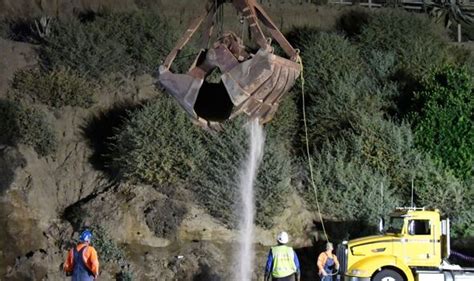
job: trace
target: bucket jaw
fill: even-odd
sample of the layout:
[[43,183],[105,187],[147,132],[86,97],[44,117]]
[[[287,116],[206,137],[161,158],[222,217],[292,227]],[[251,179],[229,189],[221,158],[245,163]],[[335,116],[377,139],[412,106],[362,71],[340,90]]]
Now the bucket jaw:
[[235,106],[231,116],[232,118],[243,112],[251,118],[257,118],[263,123],[270,121],[278,108],[281,98],[294,84],[300,72],[300,66],[296,63],[260,49],[254,57],[238,65],[221,76],[230,97]]
[[194,106],[200,89],[203,83],[203,79],[197,78],[187,74],[176,74],[169,71],[168,69],[160,67],[159,72],[159,80],[160,84],[164,87],[169,94],[175,98],[183,109],[193,118],[199,118],[194,110]]

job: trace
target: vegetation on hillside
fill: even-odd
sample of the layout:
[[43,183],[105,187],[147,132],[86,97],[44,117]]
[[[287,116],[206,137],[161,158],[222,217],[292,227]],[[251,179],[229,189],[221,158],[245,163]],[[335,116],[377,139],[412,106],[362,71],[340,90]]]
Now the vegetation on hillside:
[[16,73],[12,83],[14,97],[20,100],[27,98],[31,99],[33,102],[37,102],[54,107],[71,106],[88,107],[92,105],[95,90],[89,81],[67,69],[60,69],[49,72],[45,72],[38,70],[31,69],[29,70],[21,70]]
[[422,90],[415,93],[412,104],[413,112],[410,118],[414,128],[417,144],[422,148],[428,151],[440,165],[446,164],[452,170],[455,175],[461,178],[468,178],[474,176],[474,97],[474,82],[472,76],[466,69],[454,67],[446,67],[442,69],[436,69],[422,80]]
[[199,170],[200,161],[204,158],[206,152],[199,138],[200,132],[189,120],[183,111],[176,105],[172,99],[166,96],[162,96],[157,100],[136,111],[130,112],[129,118],[113,139],[114,147],[112,168],[118,170],[123,178],[136,183],[141,182],[149,183],[158,186],[172,186],[177,188],[185,186],[188,182],[200,177]]
[[[378,11],[352,11],[339,19],[338,30],[323,32],[311,27],[293,29],[287,36],[300,51],[304,64],[307,115],[310,151],[313,162],[316,191],[326,216],[343,221],[373,222],[377,216],[384,215],[395,206],[407,204],[410,200],[410,185],[415,184],[415,204],[439,208],[453,218],[456,235],[472,235],[474,231],[473,138],[473,57],[470,52],[450,45],[444,30],[424,15],[397,10],[382,9]],[[150,184],[159,189],[185,189],[194,194],[197,202],[227,225],[234,226],[237,176],[247,148],[247,135],[243,118],[225,122],[223,131],[210,133],[195,127],[171,98],[161,95],[135,110],[131,110],[108,143],[111,152],[107,165],[119,175],[119,180]],[[106,76],[117,74],[136,75],[153,72],[176,41],[178,33],[167,24],[164,17],[148,11],[136,11],[127,13],[113,13],[107,12],[83,14],[73,19],[52,21],[51,33],[46,36],[22,36],[25,42],[34,37],[39,51],[41,69],[18,72],[13,81],[14,97],[28,104],[40,103],[55,107],[67,105],[87,107],[92,103],[92,93]],[[305,139],[302,124],[300,87],[296,86],[284,101],[272,122],[266,126],[267,135],[265,153],[256,184],[257,224],[271,228],[274,216],[280,213],[290,192],[299,192],[311,208],[315,206],[315,191],[311,185],[304,145]],[[39,150],[54,146],[51,130],[33,106],[9,105],[0,107],[1,120],[0,128],[5,128],[7,141],[32,145]],[[14,23],[1,22],[0,35],[9,36]],[[177,68],[184,69],[186,60],[178,60]]]
[[[142,182],[154,185],[158,188],[169,186],[176,188],[186,188],[196,193],[199,204],[208,209],[211,214],[231,226],[235,226],[237,215],[234,210],[237,196],[239,170],[247,149],[247,135],[243,120],[228,121],[221,132],[207,132],[193,125],[179,106],[170,97],[164,96],[146,105],[140,110],[130,113],[130,118],[118,132],[113,141],[115,147],[111,157],[112,163],[122,177],[133,182]],[[283,141],[288,135],[290,129],[283,126],[292,126],[291,116],[280,124],[272,126],[269,132],[273,137],[267,140],[265,154],[256,184],[257,210],[257,223],[267,227],[271,226],[271,217],[279,212],[284,207],[278,202],[283,201],[289,190],[292,173],[291,159],[288,145]],[[278,115],[292,115],[294,111],[288,112],[283,109],[294,110],[293,99],[287,99]]]
[[[472,169],[472,147],[470,134],[474,133],[472,110],[474,98],[467,70],[456,71],[464,62],[451,49],[442,31],[425,17],[401,11],[381,11],[359,19],[363,12],[352,14],[344,20],[357,21],[358,25],[350,25],[353,29],[347,30],[348,24],[341,20],[342,33],[327,33],[308,28],[294,30],[291,34],[292,42],[301,49],[305,68],[307,114],[316,188],[323,210],[329,210],[328,215],[337,220],[372,222],[379,216],[387,214],[394,206],[409,204],[411,181],[415,186],[415,203],[419,206],[435,207],[454,218],[454,230],[459,235],[472,233],[473,228],[466,224],[473,210],[472,187],[472,175],[466,175],[466,170]],[[451,64],[451,86],[441,86],[433,80],[433,71],[449,63]],[[315,195],[306,169],[306,182],[301,192],[311,205],[315,206]],[[448,126],[439,127],[443,122],[455,127],[456,133],[448,133]],[[462,99],[464,106],[456,106]],[[452,165],[443,165],[443,160]],[[461,131],[464,136],[457,136]]]
[[173,39],[170,28],[158,15],[145,12],[121,13],[117,14],[105,12],[97,14],[84,15],[80,18],[63,21],[54,21],[51,33],[41,45],[40,54],[43,66],[47,68],[64,66],[93,78],[99,78],[111,73],[122,72],[122,73],[151,71],[155,69],[163,55],[170,50]]
[[12,145],[22,144],[32,146],[40,156],[45,156],[50,154],[55,151],[56,147],[57,139],[52,126],[47,119],[45,113],[40,109],[34,106],[30,106],[22,103],[5,100],[0,100],[0,131],[2,132],[0,136],[0,143]]
[[424,74],[433,67],[441,65],[453,59],[448,52],[449,50],[446,36],[442,27],[434,24],[431,21],[426,15],[410,13],[402,10],[387,10],[372,16],[369,22],[362,26],[361,33],[356,39],[363,47],[363,51],[376,50],[395,53],[396,57],[394,68],[394,72],[399,72],[398,76],[404,75],[417,78]]

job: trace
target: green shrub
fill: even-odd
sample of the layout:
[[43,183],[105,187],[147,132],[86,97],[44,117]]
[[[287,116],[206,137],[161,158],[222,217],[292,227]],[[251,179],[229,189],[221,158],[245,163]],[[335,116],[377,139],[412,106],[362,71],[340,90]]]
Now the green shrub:
[[[128,13],[107,13],[99,16],[85,28],[90,32],[95,33],[103,33],[109,36],[112,35],[112,40],[121,45],[125,50],[125,54],[135,65],[133,70],[142,71],[152,71],[156,69],[160,62],[168,53],[174,45],[176,38],[174,31],[159,14],[143,11],[137,11]],[[127,67],[125,64],[121,67]]]
[[71,106],[89,107],[93,102],[93,95],[95,90],[90,82],[67,69],[58,69],[47,73],[37,70],[21,70],[16,73],[13,80],[12,87],[17,90],[14,93],[16,99],[22,99],[24,95],[35,101],[54,107]]
[[133,281],[133,272],[128,270],[121,270],[117,275],[116,280],[119,281]]
[[46,120],[45,114],[36,108],[31,107],[18,103],[4,100],[0,100],[0,130],[2,133],[0,137],[0,142],[14,145],[17,144],[22,144],[31,145],[39,155],[44,156],[52,153],[56,150],[57,142],[53,128]]
[[445,67],[431,73],[422,82],[423,90],[416,93],[413,101],[414,107],[410,119],[413,123],[417,146],[430,153],[439,164],[443,164],[452,169],[455,175],[461,178],[467,178],[474,175],[474,119],[473,115],[474,109],[474,82],[472,77],[466,69],[454,67]]
[[118,171],[121,176],[133,182],[142,182],[160,185],[181,185],[187,182],[191,176],[196,176],[199,164],[198,160],[203,157],[204,151],[200,144],[197,128],[192,124],[181,108],[176,105],[174,101],[166,96],[136,112],[130,113],[130,118],[120,130],[113,140],[116,145],[112,154],[114,168]]
[[120,72],[127,73],[136,71],[140,72],[154,70],[165,56],[171,49],[175,41],[171,27],[156,14],[149,12],[136,11],[127,13],[104,13],[95,15],[94,20],[82,22],[74,19],[59,21],[55,21],[52,26],[51,34],[41,47],[40,54],[43,64],[46,68],[53,69],[61,66],[68,67],[77,72],[91,77],[98,78],[108,74]]
[[448,216],[452,221],[453,234],[456,236],[468,236],[474,232],[474,217],[472,214],[474,201],[473,197],[474,189],[471,183],[456,178],[450,171],[443,168],[427,157],[423,157],[419,164],[414,170],[415,201],[418,205],[440,209],[444,215]]
[[[439,208],[453,219],[453,227],[457,235],[464,235],[473,231],[468,222],[473,222],[469,214],[472,209],[472,187],[454,176],[450,172],[434,162],[423,153],[417,150],[415,144],[415,138],[407,124],[398,124],[385,120],[382,114],[370,115],[366,112],[352,111],[350,127],[346,128],[332,127],[333,137],[327,137],[328,133],[323,134],[328,138],[313,151],[316,185],[323,210],[328,210],[328,214],[338,220],[375,222],[377,216],[386,214],[391,208],[410,203],[410,184],[413,179],[415,186],[415,203],[419,206],[423,206]],[[306,182],[302,195],[315,208],[315,198],[312,188],[309,184],[307,169]],[[327,120],[338,120],[340,112],[335,110],[325,110]],[[379,198],[380,185],[383,184],[385,200],[382,204]],[[323,124],[329,122],[323,119],[318,120]]]
[[[464,192],[461,204],[456,206],[458,213],[454,214],[453,227],[453,231],[456,236],[470,237],[474,237],[474,179],[472,177],[464,182],[464,189],[460,192]],[[448,207],[450,206],[445,206],[451,210],[453,209]],[[452,194],[448,194],[448,196],[452,196]]]
[[456,45],[453,44],[449,46],[449,52],[452,57],[452,65],[456,65],[457,66],[466,68],[466,70],[470,72],[471,75],[474,75],[474,51],[471,49],[469,49],[469,45],[460,45],[456,44]]
[[[310,183],[309,172],[302,192],[303,196],[313,209],[316,210],[316,195],[323,213],[336,220],[350,222],[348,221],[375,222],[377,217],[385,215],[388,213],[402,201],[395,188],[391,185],[390,179],[385,175],[366,164],[360,155],[351,151],[351,144],[343,141],[335,143],[328,143],[321,152],[313,156],[314,181],[317,195]],[[383,191],[383,202],[381,196],[381,188]]]
[[99,257],[102,261],[106,262],[118,262],[124,260],[125,256],[122,250],[109,236],[106,230],[102,226],[91,226],[91,230],[93,235],[91,243],[97,251]]
[[[258,169],[254,187],[254,193],[256,213],[255,222],[259,225],[269,229],[273,224],[273,217],[281,213],[285,207],[287,197],[291,190],[291,182],[295,173],[291,152],[293,148],[294,140],[298,132],[298,112],[294,96],[290,93],[282,101],[272,121],[264,127],[266,135],[263,158]],[[203,175],[195,186],[195,191],[198,195],[200,201],[211,213],[229,226],[236,226],[238,215],[235,210],[238,197],[238,183],[240,171],[247,155],[249,137],[242,118],[226,122],[222,132],[212,134],[206,133],[203,137],[209,160],[202,164],[203,169]]]
[[285,209],[288,196],[292,190],[291,183],[294,176],[295,170],[293,166],[293,161],[289,152],[285,147],[284,143],[280,143],[277,138],[267,138],[265,145],[263,159],[258,171],[255,187],[255,193],[256,215],[255,220],[257,224],[266,228],[271,228],[273,225],[273,218],[281,213]]
[[[209,210],[211,214],[230,226],[235,226],[239,215],[236,211],[238,196],[240,171],[247,155],[248,141],[248,135],[243,126],[243,120],[228,121],[223,131],[216,134],[208,134],[204,135],[206,146],[210,160],[202,165],[204,176],[199,179],[195,189],[201,204]],[[272,227],[272,218],[284,208],[292,176],[292,162],[284,143],[280,142],[278,138],[266,138],[263,158],[258,171],[255,184],[256,216],[255,220],[257,224],[266,227]]]
[[[463,182],[434,162],[422,152],[417,151],[409,128],[404,125],[400,126],[388,121],[365,118],[353,133],[344,135],[335,140],[327,141],[318,152],[313,153],[315,181],[319,196],[319,200],[323,210],[328,210],[328,214],[339,220],[359,220],[371,222],[376,221],[376,217],[388,213],[393,207],[410,204],[411,190],[410,185],[413,180],[415,187],[415,205],[438,208],[453,219],[454,227],[458,235],[465,234],[469,228],[466,220],[472,222],[468,212],[472,209],[472,188],[467,183]],[[303,195],[315,208],[315,198],[312,188],[309,184],[309,173],[307,169],[306,184],[303,190]],[[384,202],[380,198],[380,190],[382,184],[384,189]]]
[[364,116],[372,116],[367,118],[378,119],[383,117],[383,109],[391,106],[391,102],[388,102],[392,96],[397,94],[396,89],[392,86],[387,84],[386,88],[380,88],[375,81],[367,77],[360,77],[357,81],[351,74],[328,85],[326,89],[315,94],[308,94],[306,105],[308,128],[308,133],[311,144],[317,147],[327,139],[336,139],[341,136],[354,132]]
[[341,35],[333,33],[320,32],[314,29],[306,28],[301,28],[292,30],[289,36],[294,46],[300,49],[304,67],[304,76],[306,84],[306,90],[310,93],[317,93],[325,89],[335,82],[339,81],[349,75],[357,80],[365,72],[365,65],[357,48]]
[[[420,163],[420,154],[416,151],[412,134],[409,127],[403,124],[397,124],[387,119],[385,112],[391,105],[391,101],[398,93],[395,85],[380,83],[387,74],[389,67],[382,66],[370,77],[371,71],[364,75],[348,74],[328,84],[319,93],[311,95],[306,107],[309,127],[309,140],[313,152],[316,184],[324,210],[330,210],[330,215],[342,220],[374,222],[377,216],[385,214],[398,204],[406,202],[410,192],[408,187],[413,175],[413,171]],[[314,208],[314,194],[311,186],[307,183],[303,194]],[[383,61],[389,66],[392,60],[390,55],[378,54],[378,61]],[[384,188],[385,200],[383,204],[378,200],[381,183]],[[382,206],[387,207],[381,211]]]
[[368,66],[369,75],[373,75],[379,81],[383,83],[388,83],[391,76],[395,74],[394,72],[395,70],[396,56],[393,51],[367,50],[369,51],[363,52],[363,59],[367,62]]
[[199,204],[207,209],[211,215],[228,225],[234,227],[238,221],[238,216],[235,212],[238,200],[238,179],[241,162],[244,159],[247,146],[245,130],[242,129],[243,120],[238,120],[241,122],[225,122],[223,131],[218,133],[204,133],[202,137],[207,151],[207,160],[201,164],[202,175],[193,186],[193,191],[196,193]]
[[411,77],[418,77],[432,68],[442,64],[450,59],[447,50],[447,41],[442,27],[434,24],[427,15],[416,14],[400,10],[382,10],[372,15],[370,20],[362,29],[362,31],[358,39],[363,50],[376,50],[388,52],[394,52],[396,56],[396,70]]
[[[390,106],[389,98],[395,94],[393,85],[380,86],[377,80],[369,76],[366,63],[356,47],[339,34],[324,33],[309,29],[293,30],[293,35],[298,37],[294,41],[297,47],[301,49],[301,54],[304,64],[307,120],[309,129],[308,134],[312,144],[318,146],[328,138],[333,139],[340,135],[348,132],[361,114],[373,114],[378,115],[382,114],[381,109]],[[382,68],[380,72],[386,71]]]
[[295,140],[299,132],[300,112],[301,111],[298,107],[296,100],[300,98],[298,91],[293,91],[289,93],[283,98],[278,109],[275,114],[273,118],[265,127],[265,131],[268,139],[275,139],[284,145],[286,149],[290,150],[294,150]]
[[[321,145],[319,150],[313,153],[316,181],[316,185],[321,194],[320,202],[338,219],[353,220],[364,220],[368,218],[373,219],[380,215],[382,205],[387,204],[384,213],[389,211],[395,204],[404,202],[409,191],[406,187],[412,177],[412,170],[419,162],[419,156],[413,148],[413,140],[408,126],[398,126],[392,122],[384,120],[379,116],[360,115],[357,123],[353,123],[351,131],[340,131],[338,137],[326,141]],[[386,202],[382,203],[378,200],[373,201],[378,197],[381,183],[385,187]],[[309,202],[313,202],[313,191],[309,184],[304,193]],[[337,212],[332,209],[337,205],[339,206]]]
[[358,7],[345,12],[341,15],[337,21],[337,29],[342,31],[345,34],[350,37],[354,37],[359,35],[362,33],[362,29],[370,20],[372,14],[367,11],[367,9]]
[[[112,164],[125,178],[134,182],[143,182],[160,186],[183,187],[194,191],[199,204],[208,209],[211,214],[230,226],[235,226],[236,221],[235,203],[238,199],[238,180],[239,170],[246,154],[248,138],[246,131],[243,127],[243,120],[227,121],[222,132],[206,132],[192,124],[184,113],[171,98],[164,97],[153,103],[131,114],[129,119],[113,139],[115,144]],[[284,207],[285,196],[288,192],[292,175],[292,163],[288,150],[288,141],[284,141],[285,137],[277,136],[266,141],[265,153],[257,180],[255,189],[257,204],[257,223],[264,226],[271,226],[273,216]],[[283,122],[278,126],[272,125],[273,134],[289,132],[290,122]],[[282,106],[291,108],[290,104]]]
[[111,140],[114,144],[112,155],[112,167],[124,178],[133,182],[141,182],[158,185],[183,186],[188,186],[189,182],[193,182],[193,178],[199,177],[198,171],[201,159],[205,158],[205,151],[199,138],[199,129],[191,123],[184,111],[170,97],[164,96],[141,109],[130,113],[128,118],[123,127],[118,130],[116,136]]
[[[293,41],[301,50],[301,55],[305,66],[306,98],[306,107],[309,132],[309,137],[316,146],[328,139],[335,139],[338,135],[347,133],[363,114],[375,115],[379,116],[383,114],[383,110],[387,110],[393,106],[393,97],[398,95],[397,89],[393,83],[388,83],[383,79],[389,75],[394,59],[393,55],[389,53],[376,52],[371,56],[374,60],[367,60],[364,53],[360,53],[357,47],[340,35],[336,34],[318,32],[310,29],[294,30],[294,34],[300,38]],[[377,65],[377,68],[372,68],[371,65]]]
[[[414,135],[406,124],[392,122],[389,116],[399,110],[401,96],[408,94],[398,89],[407,89],[406,84],[414,82],[430,69],[451,60],[461,65],[465,54],[451,53],[441,32],[427,18],[395,11],[382,11],[371,16],[368,22],[362,24],[360,35],[355,37],[360,43],[360,49],[339,35],[323,33],[308,29],[293,30],[293,43],[300,49],[304,64],[307,96],[306,107],[310,143],[314,162],[316,186],[323,212],[337,220],[374,222],[378,216],[388,213],[394,206],[410,203],[410,182],[415,181],[415,203],[420,206],[438,207],[452,217],[456,234],[465,235],[473,231],[469,224],[472,220],[472,204],[470,197],[473,188],[440,165],[440,161],[433,162],[426,154],[416,148]],[[467,128],[473,128],[472,119],[465,114],[472,111],[472,82],[467,83],[468,71],[450,78],[456,86],[449,87],[423,81],[425,99],[440,102],[447,108],[441,109],[433,106],[429,121],[440,123],[462,124],[453,135],[443,131],[443,135],[453,137],[452,144],[463,151],[464,159],[458,155],[458,159],[468,160],[467,151],[474,151],[468,140],[474,139]],[[308,178],[308,171],[306,167],[305,185],[302,189],[303,197],[315,208],[315,195]],[[457,102],[446,103],[444,97],[449,97],[462,90],[463,105],[458,107]],[[416,94],[415,109],[420,108],[422,94]],[[415,124],[425,121],[423,115],[413,115]],[[447,119],[444,110],[458,111]],[[383,186],[385,199],[383,203],[380,199],[380,187]],[[442,134],[435,135],[434,125],[429,132],[439,140]],[[456,137],[463,145],[453,142]],[[423,107],[425,111],[415,111],[425,114],[427,109]],[[431,94],[435,89],[440,94]],[[423,129],[430,128],[424,123]],[[435,111],[440,119],[435,119]],[[419,137],[416,131],[416,144]],[[472,168],[474,164],[464,166]]]
[[[378,83],[389,74],[394,58],[388,53],[379,52],[373,55],[374,61],[367,61],[364,53],[360,53],[357,47],[340,35],[305,31],[298,41],[305,66],[305,78],[308,85],[306,107],[309,139],[314,161],[316,188],[323,210],[327,210],[327,214],[337,220],[373,222],[379,216],[391,211],[392,207],[403,201],[403,190],[399,190],[408,180],[408,169],[401,173],[397,174],[408,162],[413,161],[410,151],[411,134],[407,127],[400,128],[392,122],[384,120],[384,110],[391,106],[393,96],[398,94],[395,86],[388,83]],[[307,169],[306,183],[302,191],[304,198],[315,208],[315,195],[308,178]],[[384,203],[380,199],[380,187],[382,183],[385,196]],[[377,64],[378,68],[372,70],[370,64]]]
[[103,27],[97,27],[92,23],[82,24],[79,20],[71,19],[66,21],[58,21],[53,24],[51,35],[45,43],[40,47],[40,56],[42,65],[48,69],[54,69],[60,67],[68,67],[77,72],[94,78],[98,78],[105,74],[129,70],[124,68],[128,65],[132,65],[130,58],[125,53],[125,47],[115,41],[113,34],[108,34],[103,31]]
[[346,137],[351,140],[351,142],[354,150],[362,160],[364,164],[390,179],[390,184],[395,188],[403,195],[409,194],[407,187],[412,177],[412,170],[420,163],[419,154],[414,147],[413,135],[408,126],[403,124],[400,125],[390,121],[375,117],[364,116],[361,121],[355,127],[355,136]]

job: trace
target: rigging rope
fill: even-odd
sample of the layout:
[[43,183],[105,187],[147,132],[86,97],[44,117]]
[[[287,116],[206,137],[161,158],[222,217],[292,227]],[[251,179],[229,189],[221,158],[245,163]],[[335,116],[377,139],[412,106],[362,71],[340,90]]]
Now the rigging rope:
[[301,72],[300,74],[302,99],[302,108],[304,125],[305,137],[306,151],[308,160],[308,164],[310,173],[310,179],[314,194],[317,208],[324,235],[325,235],[326,241],[330,242],[329,241],[324,222],[321,212],[318,195],[318,191],[314,181],[314,175],[312,165],[312,159],[309,146],[309,141],[307,123],[306,115],[305,94],[305,88],[304,69],[302,59],[298,54],[297,61],[300,66]]

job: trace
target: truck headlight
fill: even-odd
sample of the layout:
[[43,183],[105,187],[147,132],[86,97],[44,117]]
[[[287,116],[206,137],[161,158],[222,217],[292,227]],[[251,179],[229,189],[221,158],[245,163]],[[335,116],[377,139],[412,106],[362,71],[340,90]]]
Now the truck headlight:
[[359,269],[352,269],[350,272],[350,274],[356,276],[363,275],[367,274],[367,271]]

